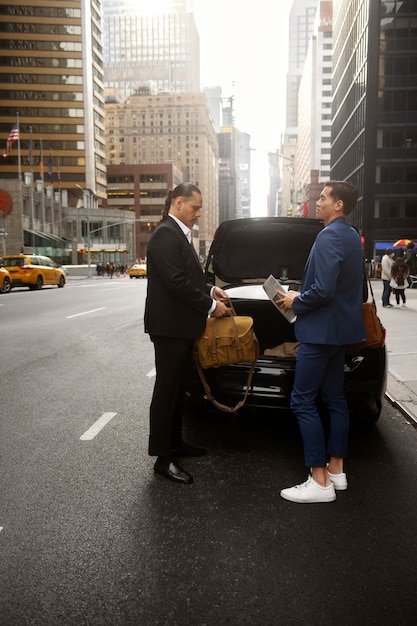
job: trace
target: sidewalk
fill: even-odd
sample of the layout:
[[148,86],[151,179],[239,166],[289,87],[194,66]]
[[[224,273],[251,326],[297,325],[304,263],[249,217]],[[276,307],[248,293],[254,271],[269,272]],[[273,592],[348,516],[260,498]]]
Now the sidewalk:
[[[388,362],[387,390],[386,394],[389,401],[398,409],[408,417],[413,424],[417,427],[417,289],[406,289],[407,308],[383,308],[381,300],[382,288],[382,281],[375,279],[372,284],[379,317],[386,329],[386,343]],[[391,295],[390,303],[395,305],[395,296]]]

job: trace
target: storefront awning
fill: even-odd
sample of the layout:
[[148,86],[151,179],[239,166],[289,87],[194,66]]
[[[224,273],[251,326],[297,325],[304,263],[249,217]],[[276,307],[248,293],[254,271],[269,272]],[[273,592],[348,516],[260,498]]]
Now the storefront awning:
[[375,250],[383,250],[394,247],[394,242],[390,242],[378,241],[376,242],[375,243]]
[[40,231],[34,231],[30,229],[26,228],[25,227],[24,231],[33,235],[36,236],[43,237],[41,238],[47,239],[54,242],[58,242],[62,244],[66,244],[68,243],[66,240],[59,237],[55,235],[44,233]]

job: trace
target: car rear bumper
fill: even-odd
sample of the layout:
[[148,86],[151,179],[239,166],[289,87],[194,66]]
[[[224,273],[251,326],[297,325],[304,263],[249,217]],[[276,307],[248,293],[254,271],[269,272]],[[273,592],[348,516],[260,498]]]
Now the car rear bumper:
[[[345,385],[347,401],[352,414],[361,416],[365,419],[378,419],[386,386],[387,365],[385,347],[379,349],[363,351],[355,355],[346,354],[345,369]],[[248,409],[283,411],[287,412],[290,408],[290,399],[294,380],[296,359],[292,357],[282,358],[262,355],[258,359],[245,406]],[[249,362],[205,370],[205,375],[214,397],[223,404],[233,407],[241,400],[246,390],[246,385],[250,367]],[[204,391],[196,369],[194,367],[188,396],[194,402],[200,402],[204,396]]]

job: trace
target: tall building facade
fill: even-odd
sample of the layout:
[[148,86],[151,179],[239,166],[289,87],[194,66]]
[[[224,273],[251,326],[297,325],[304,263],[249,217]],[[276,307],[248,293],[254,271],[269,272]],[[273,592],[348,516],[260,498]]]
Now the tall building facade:
[[304,63],[307,53],[314,27],[315,17],[319,0],[294,0],[289,17],[289,47],[286,98],[286,125],[287,133],[294,132],[289,129],[296,129],[298,125],[298,92],[304,67]]
[[[101,0],[70,0],[52,4],[49,0],[30,0],[26,2],[0,3],[0,35],[1,39],[0,72],[1,97],[0,102],[0,136],[6,139],[18,116],[20,139],[21,165],[23,172],[33,170],[34,177],[43,181],[47,174],[49,182],[59,182],[64,204],[71,204],[67,190],[73,190],[76,184],[91,190],[104,198],[106,185],[105,174],[103,74],[101,34]],[[19,167],[16,143],[11,152],[2,164],[1,178],[18,177]]]
[[322,183],[326,182],[330,176],[331,150],[331,110],[332,90],[331,85],[332,63],[332,0],[320,0],[316,14],[314,33],[311,38],[299,90],[298,113],[298,133],[295,166],[297,185],[298,204],[297,208],[299,216],[316,217],[316,203]]
[[[32,0],[24,4],[18,0],[11,3],[0,3],[0,86],[0,133],[8,156],[3,159],[0,174],[0,190],[13,200],[13,212],[2,219],[9,236],[3,243],[11,254],[25,249],[49,256],[61,263],[86,263],[88,255],[92,262],[108,260],[134,262],[134,214],[122,211],[117,213],[98,208],[106,198],[106,178],[101,4],[99,0]],[[6,140],[14,125],[18,126],[18,139],[6,147]]]
[[[191,94],[152,94],[132,96],[125,101],[118,101],[116,95],[109,91],[105,104],[107,143],[107,160],[110,165],[138,164],[149,165],[172,163],[182,172],[185,180],[189,180],[198,185],[202,192],[204,206],[199,222],[199,227],[194,236],[199,240],[198,253],[205,258],[218,224],[218,151],[217,138],[205,95],[201,93]],[[109,187],[109,201],[111,198],[111,191]],[[149,227],[143,226],[147,232]]]
[[417,235],[417,94],[416,86],[417,66],[417,3],[413,0],[334,0],[334,54],[332,120],[332,178],[348,179],[358,186],[362,194],[351,220],[365,238],[365,251],[367,258],[374,258],[380,247],[384,248],[401,238],[415,239]]
[[200,50],[199,37],[189,0],[167,0],[154,6],[147,0],[103,0],[105,86],[117,89],[123,98],[139,93],[141,88],[146,87],[154,93],[198,93],[200,89]]
[[294,171],[294,163],[298,129],[298,94],[305,61],[311,37],[313,33],[315,17],[319,0],[294,0],[289,17],[289,49],[286,91],[286,128],[281,143],[282,169],[282,187],[279,205],[281,214],[292,215],[296,205],[296,189],[297,183]]

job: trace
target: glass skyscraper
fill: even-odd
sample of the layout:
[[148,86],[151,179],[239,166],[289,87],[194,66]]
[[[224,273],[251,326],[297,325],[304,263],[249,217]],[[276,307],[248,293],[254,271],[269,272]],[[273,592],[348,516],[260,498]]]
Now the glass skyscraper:
[[417,239],[417,0],[334,0],[334,49],[332,119],[332,178],[350,180],[358,186],[362,193],[358,206],[351,220],[365,237],[365,255],[371,259],[381,250],[401,238]]

